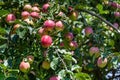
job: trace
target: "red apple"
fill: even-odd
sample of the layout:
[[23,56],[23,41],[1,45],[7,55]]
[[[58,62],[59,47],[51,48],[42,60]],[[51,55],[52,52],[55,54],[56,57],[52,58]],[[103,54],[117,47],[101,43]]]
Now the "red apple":
[[99,57],[97,61],[97,65],[98,67],[103,68],[106,66],[107,62],[107,58],[102,59],[102,57]]
[[43,25],[45,29],[45,30],[50,31],[52,31],[55,26],[55,22],[52,20],[46,20]]
[[23,11],[21,14],[22,18],[24,19],[29,18],[30,14],[28,11]]
[[85,30],[85,35],[88,36],[93,33],[93,31],[92,27],[86,27]]
[[62,17],[64,13],[60,11],[58,14],[59,17]]
[[42,35],[46,35],[47,34],[47,30],[46,32],[44,28],[40,28],[38,31],[38,35],[39,33],[42,37]]
[[114,12],[114,16],[116,17],[120,17],[120,12]]
[[51,6],[47,3],[43,5],[42,8],[43,13],[44,12],[48,12],[48,8]]
[[33,7],[29,4],[26,4],[23,9],[27,11],[30,11],[32,8]]
[[52,76],[52,78],[51,76],[49,80],[60,80],[60,77],[58,76]]
[[65,34],[65,36],[66,40],[71,41],[74,37],[72,32],[69,32]]
[[55,25],[55,29],[60,31],[64,29],[64,25],[63,25],[62,21],[57,21]]
[[8,14],[6,18],[6,22],[9,23],[11,23],[15,21],[16,19],[15,15],[13,14]]
[[43,61],[42,65],[42,69],[43,68],[47,70],[50,69],[50,62],[47,61]]
[[95,57],[99,57],[100,55],[100,51],[98,47],[91,47],[89,50],[90,56],[96,55],[95,56]]
[[39,13],[37,12],[31,12],[30,15],[34,18],[40,18]]
[[111,2],[111,6],[115,8],[118,8],[118,3],[114,2]]
[[28,58],[27,59],[30,64],[32,64],[34,60],[34,56],[30,55],[26,57]]
[[45,48],[49,48],[47,47],[51,46],[52,42],[52,40],[51,36],[47,35],[43,35],[41,38],[41,45]]
[[71,50],[75,50],[78,46],[77,42],[73,41],[72,40],[69,44],[69,45],[71,49]]
[[74,21],[77,20],[78,16],[78,12],[77,11],[73,11],[69,13],[69,18]]
[[29,71],[30,67],[30,66],[29,62],[22,61],[19,66],[19,68],[22,72],[27,73]]
[[33,6],[35,7],[32,7],[32,12],[40,12],[40,10],[37,6]]
[[113,24],[115,28],[118,28],[119,26],[120,25],[116,22]]

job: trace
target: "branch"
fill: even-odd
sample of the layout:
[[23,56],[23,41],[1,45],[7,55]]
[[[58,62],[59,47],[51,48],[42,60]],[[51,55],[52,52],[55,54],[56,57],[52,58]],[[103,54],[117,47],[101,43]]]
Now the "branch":
[[119,30],[112,24],[108,21],[103,18],[99,15],[88,10],[80,9],[78,11],[82,12],[80,11],[88,13],[98,18],[104,22],[108,25],[112,27],[114,29],[120,34],[120,30]]

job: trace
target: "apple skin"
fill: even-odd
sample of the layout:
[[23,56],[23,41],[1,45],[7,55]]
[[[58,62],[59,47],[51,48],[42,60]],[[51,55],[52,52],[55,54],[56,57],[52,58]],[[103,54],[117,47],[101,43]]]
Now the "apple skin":
[[92,27],[86,27],[85,30],[85,35],[88,36],[93,33],[93,31]]
[[28,58],[27,59],[30,64],[32,64],[34,60],[34,56],[30,55],[26,57]]
[[47,61],[43,61],[42,65],[42,69],[43,68],[47,70],[50,69],[50,62]]
[[119,25],[116,21],[113,25],[114,25],[114,27],[118,29]]
[[46,32],[44,28],[40,28],[38,31],[38,33],[40,36],[45,35],[47,35],[47,30]]
[[23,8],[24,10],[28,11],[32,10],[32,6],[30,4],[26,4]]
[[44,28],[46,29],[44,30],[51,31],[53,30],[55,26],[55,22],[52,20],[46,20],[43,25]]
[[73,21],[77,20],[78,16],[78,12],[76,11],[71,11],[69,14],[69,18]]
[[63,25],[62,21],[57,21],[55,24],[55,29],[61,31],[64,29],[64,25]]
[[78,46],[77,42],[73,41],[72,40],[69,44],[69,45],[71,49],[71,50],[75,50]]
[[60,77],[58,76],[52,76],[52,78],[51,76],[49,80],[60,80]]
[[8,14],[6,17],[6,22],[9,23],[13,23],[16,19],[15,15],[11,13],[12,14]]
[[32,12],[30,13],[31,17],[36,18],[40,18],[39,13],[37,12]]
[[90,56],[91,56],[95,55],[93,56],[98,57],[100,56],[100,51],[98,47],[91,47],[89,50]]
[[118,8],[118,3],[114,2],[111,2],[111,6],[115,8]]
[[51,6],[47,3],[42,6],[42,11],[46,13],[47,11],[48,13],[48,8]]
[[72,32],[69,32],[65,34],[65,36],[66,40],[70,41],[73,40],[74,37]]
[[48,35],[43,35],[41,38],[41,43],[42,47],[47,48],[51,46],[52,42],[52,37]]
[[107,64],[107,58],[103,58],[105,59],[103,61],[102,57],[99,57],[97,61],[97,66],[101,68],[104,68]]
[[116,17],[120,17],[120,12],[114,12],[114,16]]
[[38,12],[39,14],[40,10],[37,6],[33,6],[35,7],[32,7],[32,12]]
[[22,61],[19,66],[20,71],[24,72],[22,73],[27,73],[29,71],[30,67],[30,66],[29,62]]
[[30,14],[28,11],[23,11],[21,14],[22,18],[24,19],[29,18]]

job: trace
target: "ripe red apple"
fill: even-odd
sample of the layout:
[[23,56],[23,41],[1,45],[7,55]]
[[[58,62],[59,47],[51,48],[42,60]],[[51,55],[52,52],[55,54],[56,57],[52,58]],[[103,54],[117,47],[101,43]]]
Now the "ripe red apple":
[[93,33],[93,31],[92,27],[86,27],[85,30],[85,35],[88,36]]
[[38,12],[39,14],[40,10],[37,6],[33,6],[35,7],[32,7],[32,12]]
[[47,61],[43,61],[42,65],[42,69],[43,68],[47,70],[50,69],[50,62]]
[[55,22],[52,20],[46,20],[43,25],[45,29],[45,30],[50,31],[52,31],[55,26]]
[[29,62],[22,61],[19,66],[19,68],[22,72],[27,73],[29,71],[30,67],[30,66]]
[[43,5],[42,8],[43,13],[44,12],[48,12],[48,8],[51,6],[47,3]]
[[77,11],[73,11],[69,13],[69,18],[74,21],[77,20],[78,16],[78,12]]
[[6,17],[6,21],[7,23],[11,23],[15,21],[16,19],[15,15],[11,13],[12,14],[8,14]]
[[64,29],[64,25],[63,25],[62,21],[57,21],[55,25],[55,29],[60,31]]
[[26,4],[23,9],[27,11],[30,11],[32,8],[33,7],[29,4]]
[[34,60],[34,56],[30,55],[26,57],[28,58],[27,59],[30,64],[32,64]]
[[60,80],[60,77],[58,76],[52,76],[52,78],[51,76],[49,80]]
[[115,8],[118,8],[118,3],[114,2],[111,2],[111,6]]
[[23,11],[21,14],[22,18],[24,19],[29,18],[30,14],[28,11]]
[[30,15],[34,18],[40,18],[39,13],[37,12],[31,12]]
[[46,35],[47,34],[47,30],[46,32],[44,28],[40,28],[38,31],[38,35],[39,33],[42,37],[42,35]]
[[97,65],[98,67],[103,68],[106,66],[107,62],[107,58],[102,59],[102,57],[99,57],[97,61]]
[[99,57],[100,55],[100,51],[98,47],[91,47],[89,50],[90,56],[96,55],[95,56],[95,57]]
[[65,34],[65,36],[66,40],[71,41],[74,37],[72,32],[69,32]]
[[120,17],[120,12],[114,12],[114,16],[116,17]]
[[49,48],[47,47],[51,46],[52,42],[52,37],[48,35],[43,35],[41,38],[41,45],[45,48]]
[[78,46],[77,42],[73,41],[72,40],[69,44],[69,45],[71,49],[71,50],[75,50]]

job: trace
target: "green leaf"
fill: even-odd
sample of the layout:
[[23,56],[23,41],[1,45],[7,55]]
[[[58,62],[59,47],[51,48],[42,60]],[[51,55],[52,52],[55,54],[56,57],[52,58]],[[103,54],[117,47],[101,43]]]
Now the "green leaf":
[[0,45],[0,49],[3,49],[7,47],[7,44],[6,43],[2,45]]
[[5,75],[2,73],[0,73],[0,80],[4,80],[5,79]]
[[17,80],[17,78],[13,77],[8,77],[8,78],[4,80]]
[[61,70],[58,74],[58,75],[62,80],[66,75],[66,71],[65,70]]
[[2,17],[7,15],[9,12],[8,10],[0,10],[0,16],[2,16]]
[[104,10],[103,9],[103,6],[100,4],[99,4],[95,7],[100,11]]
[[6,32],[5,28],[0,28],[0,34],[6,34]]
[[60,58],[54,58],[52,62],[50,63],[50,67],[54,70],[56,70],[58,63],[58,59]]
[[72,66],[71,70],[73,71],[80,68],[80,66],[78,65],[72,65]]
[[84,73],[76,73],[75,76],[76,80],[92,80],[88,74]]

